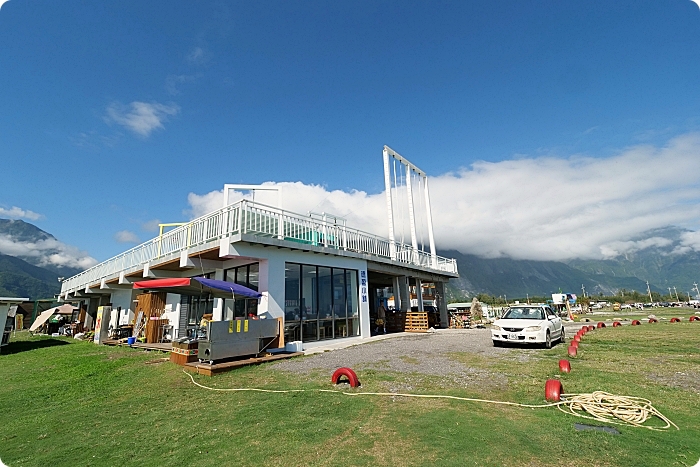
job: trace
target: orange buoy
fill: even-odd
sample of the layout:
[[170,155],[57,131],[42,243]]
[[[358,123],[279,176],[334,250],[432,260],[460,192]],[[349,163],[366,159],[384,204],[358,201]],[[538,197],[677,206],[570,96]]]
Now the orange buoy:
[[675,317],[670,320],[671,323],[681,322],[681,320],[682,319]]
[[545,388],[545,397],[547,401],[555,402],[559,402],[561,399],[561,395],[563,391],[562,385],[560,381],[555,379],[551,379],[546,381]]
[[615,321],[613,324],[613,327],[617,327],[621,326],[621,323],[619,321]]
[[570,363],[569,361],[565,359],[561,359],[560,361],[559,359],[559,366],[560,372],[566,373],[570,373],[571,369]]
[[355,388],[360,386],[359,380],[356,374],[352,369],[345,367],[341,367],[334,372],[332,376],[332,383],[337,385],[340,381],[341,377],[346,377],[351,387]]
[[568,348],[568,355],[571,357],[575,357],[577,356],[577,352],[578,346],[576,346],[570,345]]
[[597,324],[597,328],[605,328],[606,326],[604,322],[598,322]]

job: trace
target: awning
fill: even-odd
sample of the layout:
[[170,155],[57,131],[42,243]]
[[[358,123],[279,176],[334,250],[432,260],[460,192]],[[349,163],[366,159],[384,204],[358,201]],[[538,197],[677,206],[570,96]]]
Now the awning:
[[204,293],[208,293],[217,298],[231,298],[235,295],[259,299],[262,294],[244,286],[229,282],[199,277],[191,278],[178,278],[158,279],[136,282],[132,285],[134,289],[139,289],[160,290],[173,293],[189,295],[200,295]]

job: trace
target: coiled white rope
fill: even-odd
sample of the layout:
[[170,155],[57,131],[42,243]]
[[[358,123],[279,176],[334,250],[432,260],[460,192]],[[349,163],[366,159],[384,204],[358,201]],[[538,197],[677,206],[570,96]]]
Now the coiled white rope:
[[[206,386],[197,382],[191,374],[183,370],[187,374],[194,385],[207,390],[225,392],[295,393],[306,392],[316,392],[342,394],[348,396],[375,396],[456,400],[460,401],[477,402],[528,408],[536,408],[557,407],[563,412],[580,417],[613,424],[644,428],[657,431],[666,430],[672,426],[679,429],[675,424],[657,410],[649,400],[636,397],[615,395],[600,391],[589,394],[563,394],[560,401],[543,404],[524,404],[512,402],[480,399],[446,395],[415,394],[387,392],[348,392],[339,390],[323,389],[305,389],[277,390],[254,388],[215,388]],[[666,424],[662,427],[645,425],[643,423],[656,416]],[[580,413],[586,411],[590,416]]]

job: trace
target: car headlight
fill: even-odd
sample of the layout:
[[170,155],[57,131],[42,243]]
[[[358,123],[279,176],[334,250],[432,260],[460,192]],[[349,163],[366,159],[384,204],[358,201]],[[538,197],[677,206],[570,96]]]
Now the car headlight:
[[496,325],[492,325],[492,330],[499,331],[503,330],[502,329],[500,326]]
[[540,331],[542,327],[540,326],[532,326],[525,328],[525,331]]

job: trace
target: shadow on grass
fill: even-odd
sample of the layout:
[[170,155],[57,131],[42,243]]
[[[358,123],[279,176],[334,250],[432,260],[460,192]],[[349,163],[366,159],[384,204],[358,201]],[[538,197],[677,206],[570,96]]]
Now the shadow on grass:
[[0,350],[0,355],[5,355],[14,354],[26,351],[49,347],[67,345],[71,343],[55,339],[39,339],[37,340],[17,341],[11,342]]

